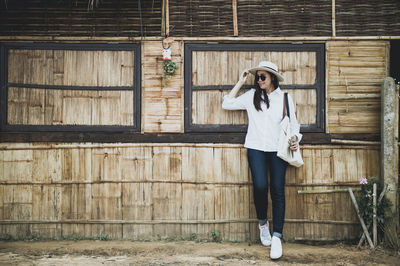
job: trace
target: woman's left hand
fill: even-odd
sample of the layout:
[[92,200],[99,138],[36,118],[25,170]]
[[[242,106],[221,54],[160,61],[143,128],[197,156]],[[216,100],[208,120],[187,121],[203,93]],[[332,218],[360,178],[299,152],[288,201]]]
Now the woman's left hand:
[[290,149],[293,151],[297,151],[298,147],[299,147],[298,143],[298,139],[297,136],[293,136],[289,141]]

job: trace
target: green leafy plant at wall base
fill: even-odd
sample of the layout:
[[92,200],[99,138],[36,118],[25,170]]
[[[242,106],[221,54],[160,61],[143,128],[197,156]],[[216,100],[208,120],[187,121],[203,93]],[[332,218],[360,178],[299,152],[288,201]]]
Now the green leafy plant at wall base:
[[376,194],[377,202],[377,213],[376,217],[381,237],[383,234],[383,230],[385,222],[387,222],[392,218],[392,214],[391,209],[392,203],[384,196],[380,203],[378,201],[379,196],[383,189],[383,186],[376,178],[372,177],[368,179],[366,178],[361,178],[359,181],[361,185],[361,191],[358,203],[360,214],[364,220],[365,224],[372,224],[373,218],[373,184],[376,183],[377,185],[377,196]]

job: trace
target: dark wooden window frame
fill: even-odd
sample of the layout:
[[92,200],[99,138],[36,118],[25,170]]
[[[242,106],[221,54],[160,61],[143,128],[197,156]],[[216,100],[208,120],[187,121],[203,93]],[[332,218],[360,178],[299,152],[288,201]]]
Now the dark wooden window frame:
[[[55,132],[60,131],[77,132],[81,133],[86,132],[137,132],[141,130],[141,52],[140,44],[92,43],[77,44],[71,43],[34,43],[24,42],[22,43],[4,43],[0,44],[0,101],[1,108],[0,121],[0,131],[11,132]],[[96,91],[105,90],[109,91],[116,90],[133,90],[134,113],[132,126],[102,125],[11,125],[7,123],[8,95],[8,87],[22,87],[42,89],[73,90],[92,90]],[[108,86],[104,87],[98,86],[76,86],[33,84],[20,84],[8,83],[8,51],[12,49],[51,50],[71,50],[94,51],[134,51],[134,69],[133,78],[134,82],[133,86]]]
[[[306,43],[292,44],[288,43],[276,44],[228,44],[190,43],[185,45],[185,86],[184,90],[185,94],[185,107],[184,116],[185,132],[247,132],[247,125],[200,125],[192,123],[192,92],[198,90],[228,90],[232,89],[233,85],[214,86],[193,86],[192,77],[192,52],[195,51],[279,51],[283,52],[310,51],[316,52],[317,75],[315,84],[307,85],[281,85],[281,89],[316,89],[317,104],[316,109],[316,124],[301,125],[301,132],[306,133],[320,133],[325,132],[325,44],[321,43]],[[250,88],[251,86],[244,87]]]

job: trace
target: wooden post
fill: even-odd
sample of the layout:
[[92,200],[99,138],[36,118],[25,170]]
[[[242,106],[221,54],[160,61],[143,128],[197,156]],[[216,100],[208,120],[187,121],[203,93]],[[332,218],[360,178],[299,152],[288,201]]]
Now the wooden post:
[[376,248],[377,244],[377,217],[376,219],[377,213],[377,208],[376,204],[377,204],[376,198],[377,190],[377,186],[375,182],[373,185],[373,243]]
[[165,0],[163,0],[162,3],[162,15],[161,30],[161,35],[164,39],[165,33]]
[[164,39],[165,35],[169,35],[169,5],[168,0],[163,0],[162,3],[162,21],[161,26],[162,24],[161,34]]
[[165,17],[166,33],[169,37],[169,30],[170,32],[169,25],[169,1],[167,0],[165,0],[166,4],[165,5]]
[[397,197],[398,179],[398,121],[398,94],[393,77],[388,77],[383,80],[381,95],[381,171],[381,177],[384,183],[388,185],[388,188],[386,196],[392,203],[393,222],[385,223],[385,239],[388,239],[390,234],[396,234],[399,222],[398,217],[398,201]]
[[237,11],[237,0],[232,0],[232,4],[233,18],[233,24],[234,32],[234,36],[238,36],[238,28]]
[[332,36],[335,37],[336,37],[336,21],[335,6],[335,0],[332,0]]
[[361,216],[359,212],[358,204],[357,203],[355,197],[351,188],[348,188],[349,193],[353,203],[356,210],[357,215],[360,221],[362,228],[370,246],[373,250],[374,246],[371,239],[367,228],[362,217]]

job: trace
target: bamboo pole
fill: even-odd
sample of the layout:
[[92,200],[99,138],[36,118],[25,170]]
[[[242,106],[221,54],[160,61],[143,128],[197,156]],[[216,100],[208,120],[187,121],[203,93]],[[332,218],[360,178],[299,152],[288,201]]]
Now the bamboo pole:
[[[180,184],[203,185],[230,186],[240,186],[251,185],[253,182],[216,182],[198,181],[176,180],[169,180],[166,176],[165,180],[127,180],[121,179],[117,180],[108,180],[80,181],[76,180],[60,181],[52,181],[48,182],[32,181],[29,182],[25,181],[0,181],[0,185],[22,185],[41,186],[48,185],[52,186],[57,185],[82,185],[105,184],[141,184],[145,183],[152,184]],[[285,187],[318,187],[322,186],[326,187],[337,186],[357,186],[360,184],[339,183],[331,184],[315,183],[313,184],[286,184]],[[325,191],[330,191],[331,190],[321,190],[321,192],[312,192],[316,190],[299,190],[297,194],[329,193]],[[342,189],[336,189],[339,191],[331,191],[333,192],[343,192]],[[357,187],[354,191],[358,191]],[[115,177],[117,179],[120,177]]]
[[[338,37],[328,36],[317,36],[313,37],[295,36],[293,37],[174,37],[174,41],[241,41],[248,42],[246,41],[262,42],[269,41],[273,42],[290,41],[307,41],[314,42],[337,40],[337,41],[368,40],[393,40],[400,39],[400,36],[353,36],[349,37],[343,36]],[[105,42],[103,41],[127,43],[141,41],[162,41],[163,37],[101,37],[79,36],[69,37],[71,36],[0,36],[0,41],[50,41],[59,42],[57,41],[68,42],[80,42],[84,41],[97,42]]]
[[335,0],[332,0],[332,37],[336,37],[336,19],[335,4]]
[[75,180],[67,181],[61,181],[39,182],[35,181],[29,182],[17,181],[19,182],[5,181],[0,181],[0,185],[35,185],[39,186],[48,185],[82,185],[105,184],[146,184],[144,183],[153,184],[182,184],[201,185],[205,185],[228,186],[242,186],[251,185],[251,182],[208,182],[180,180],[169,180],[166,176],[165,180],[105,180],[83,181],[73,181]]
[[377,186],[375,182],[373,185],[373,243],[375,248],[377,245],[377,217],[376,219],[377,213],[376,198],[377,190]]
[[167,0],[165,0],[165,10],[166,8],[165,13],[165,23],[166,29],[166,33],[169,37],[170,30],[169,25],[169,1]]
[[[36,145],[32,145],[32,143],[24,143],[25,145],[14,145],[10,143],[1,143],[0,150],[34,150],[57,149],[87,149],[110,148],[118,148],[151,147],[184,147],[207,148],[243,148],[243,144],[233,144],[223,143],[219,144],[209,143],[112,143],[108,144],[94,143],[90,143],[78,144],[74,143],[68,144],[56,144]],[[367,145],[375,144],[375,142],[365,142],[366,145],[362,146],[352,145],[354,146],[346,145],[337,146],[325,145],[302,145],[302,149],[317,149],[315,150],[324,149],[370,149],[372,148],[367,146]],[[350,144],[364,144],[360,141],[355,141],[337,140],[337,143]]]
[[359,219],[364,232],[364,234],[365,234],[369,244],[372,249],[374,248],[374,246],[371,239],[368,231],[365,224],[363,219],[360,214],[357,202],[356,201],[355,197],[351,188],[348,188],[349,193],[352,201],[356,210],[357,215]]
[[[379,204],[382,200],[386,192],[388,186],[387,185],[386,183],[382,191],[379,196],[378,201]],[[364,232],[357,246],[359,248],[363,243],[365,239],[365,235]],[[370,224],[368,224],[367,227],[367,229],[372,225]]]
[[232,4],[233,18],[233,24],[234,32],[234,36],[238,36],[238,28],[237,11],[237,0],[232,0]]
[[329,100],[332,101],[336,101],[351,100],[370,99],[380,99],[381,96],[380,93],[369,93],[367,94],[355,94],[337,95],[333,95],[329,97]]
[[[83,219],[79,220],[75,219],[61,220],[0,220],[0,224],[147,224],[151,225],[158,224],[213,224],[236,223],[255,223],[259,221],[256,219],[247,218],[243,219],[226,219],[204,220],[85,220]],[[297,219],[285,219],[285,223],[300,223],[323,224],[350,225],[357,225],[357,223],[350,221],[317,220]]]
[[[162,17],[161,26],[161,35],[163,39],[165,35],[165,1],[167,0],[163,0],[162,3],[162,14],[161,19]],[[145,41],[145,38],[144,39]]]
[[[297,193],[300,194],[318,194],[333,193],[344,192],[348,192],[348,191],[347,187],[346,189],[332,189],[324,190],[320,189],[314,190],[298,190]],[[352,190],[355,191],[359,191],[362,189],[358,188],[356,188]]]
[[350,144],[355,145],[353,144],[364,145],[380,145],[380,141],[368,141],[350,140],[332,139],[331,138],[331,143],[346,144]]

